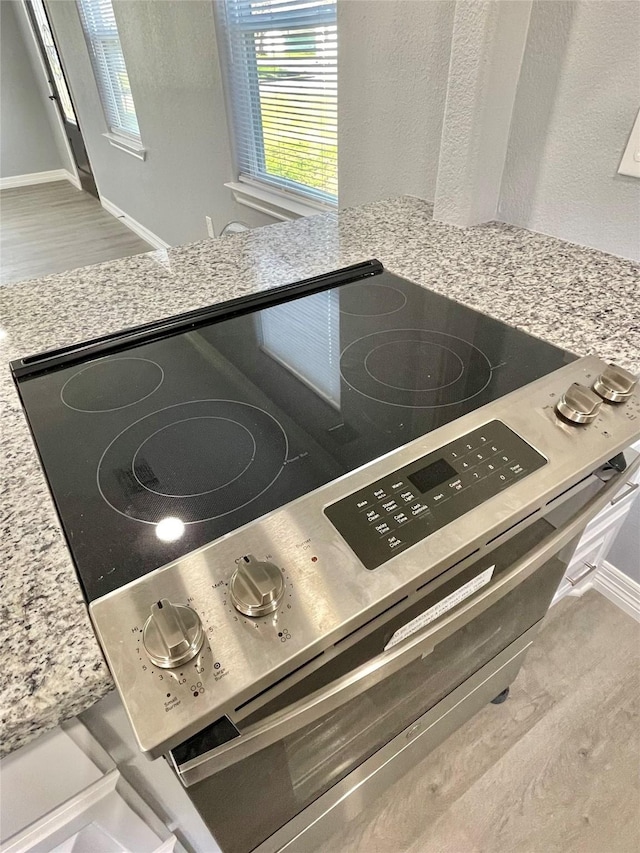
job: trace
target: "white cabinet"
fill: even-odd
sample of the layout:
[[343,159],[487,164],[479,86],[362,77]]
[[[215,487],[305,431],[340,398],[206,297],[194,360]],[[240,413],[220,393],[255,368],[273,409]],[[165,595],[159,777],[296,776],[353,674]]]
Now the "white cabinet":
[[0,802],[0,833],[3,853],[152,853],[169,853],[176,848],[176,839],[122,777],[109,757],[78,721],[72,721],[11,754],[0,762],[0,783],[2,787]]
[[[603,510],[586,527],[566,573],[553,600],[553,604],[567,594],[581,594],[590,588],[598,570],[602,567],[604,560],[634,501],[640,494],[640,470],[633,475],[627,478],[616,494]],[[640,444],[634,445],[634,449],[640,452]]]
[[194,853],[220,853],[219,848],[187,794],[185,789],[165,759],[161,758],[151,761],[140,752],[120,698],[115,690],[81,714],[79,719],[92,736],[108,754],[117,766],[122,776],[131,782],[140,796],[152,805],[154,812],[178,838],[177,852],[180,844]]

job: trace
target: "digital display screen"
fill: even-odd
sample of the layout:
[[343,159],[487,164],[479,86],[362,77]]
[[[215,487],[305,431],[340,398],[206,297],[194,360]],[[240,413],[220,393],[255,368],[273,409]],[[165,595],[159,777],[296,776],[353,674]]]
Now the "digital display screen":
[[409,475],[408,479],[421,493],[425,493],[445,482],[458,476],[457,472],[443,459],[439,459],[431,464]]

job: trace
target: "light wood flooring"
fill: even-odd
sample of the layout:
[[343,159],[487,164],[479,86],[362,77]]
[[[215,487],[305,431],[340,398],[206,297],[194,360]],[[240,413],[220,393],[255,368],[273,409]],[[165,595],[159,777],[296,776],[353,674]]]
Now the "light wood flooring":
[[318,853],[638,853],[640,849],[640,625],[593,590],[578,599],[564,599],[550,611],[505,704],[487,706],[375,802],[337,831]]
[[87,193],[79,190],[66,181],[1,190],[0,195],[0,285],[65,271],[87,265],[149,251],[153,248],[101,207],[99,201]]

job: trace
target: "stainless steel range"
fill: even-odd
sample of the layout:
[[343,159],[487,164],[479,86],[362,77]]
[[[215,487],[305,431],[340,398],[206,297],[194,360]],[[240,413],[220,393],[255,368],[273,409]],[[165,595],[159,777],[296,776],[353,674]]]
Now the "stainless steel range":
[[623,451],[640,436],[640,407],[635,377],[594,357],[579,358],[389,273],[375,261],[12,364],[12,369],[90,609],[91,616],[139,744],[151,759],[165,754],[225,853],[310,849],[345,815],[380,790],[488,702],[506,695],[586,524],[612,497],[639,461]]

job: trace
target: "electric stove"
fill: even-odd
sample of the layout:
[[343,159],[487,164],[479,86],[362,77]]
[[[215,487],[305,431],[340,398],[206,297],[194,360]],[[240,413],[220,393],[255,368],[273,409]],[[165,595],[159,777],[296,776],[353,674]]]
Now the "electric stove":
[[[375,260],[338,271],[12,363],[13,373],[89,607],[90,615],[141,749],[151,758],[172,751],[171,764],[228,851],[247,852],[285,823],[294,833],[299,809],[309,827],[325,794],[342,803],[339,781],[352,767],[354,790],[372,752],[398,737],[402,754],[419,716],[431,732],[430,713],[460,722],[510,685],[584,529],[640,462],[621,453],[640,436],[640,404],[634,376],[593,356],[577,357],[384,270]],[[282,797],[275,812],[270,781],[276,772]],[[433,733],[450,731],[450,725],[434,721]]]

